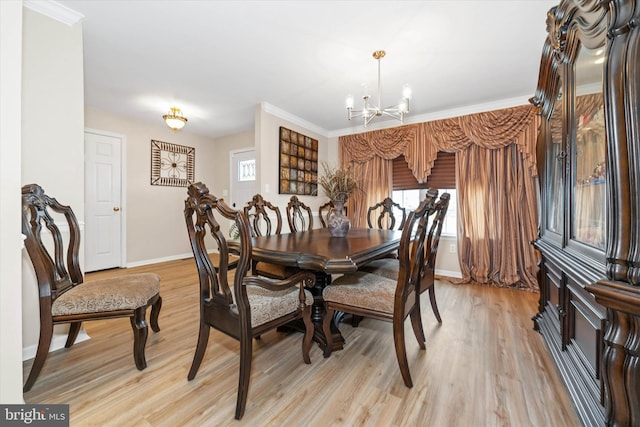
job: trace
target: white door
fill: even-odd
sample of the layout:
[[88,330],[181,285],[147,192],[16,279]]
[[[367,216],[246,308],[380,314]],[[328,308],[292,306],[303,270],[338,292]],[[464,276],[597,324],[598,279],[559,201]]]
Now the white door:
[[85,272],[94,271],[122,266],[123,216],[121,199],[122,191],[122,159],[123,137],[87,131],[85,135]]
[[257,183],[256,179],[257,171],[255,149],[246,149],[246,150],[231,151],[231,159],[230,196],[230,205],[236,209],[241,209],[257,192]]

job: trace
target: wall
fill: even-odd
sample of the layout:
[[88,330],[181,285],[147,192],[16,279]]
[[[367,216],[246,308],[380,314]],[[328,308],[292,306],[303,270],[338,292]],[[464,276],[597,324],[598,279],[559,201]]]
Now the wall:
[[[309,129],[314,126],[310,124],[306,128],[304,124],[294,123],[295,118],[289,120],[270,113],[265,108],[265,104],[257,106],[256,115],[256,145],[258,162],[259,188],[265,199],[280,207],[283,215],[283,233],[290,232],[285,215],[285,208],[292,195],[288,194],[279,194],[279,127],[283,126],[297,132],[318,140],[318,155],[319,165],[324,161],[329,161],[329,141],[327,137]],[[328,200],[320,191],[320,196],[310,196],[298,195],[299,200],[311,208],[314,215],[314,228],[320,227],[320,222],[317,218],[318,207]],[[337,164],[337,158],[330,160]],[[319,173],[323,170],[319,166]]]
[[[23,16],[22,104],[21,184],[38,183],[49,194],[55,197],[62,203],[72,206],[79,221],[83,224],[84,214],[84,168],[79,166],[84,164],[84,113],[82,24],[69,26],[25,8]],[[22,347],[33,349],[38,340],[39,326],[38,294],[34,271],[24,249],[22,263]]]
[[22,1],[0,1],[0,94],[0,155],[0,245],[0,404],[17,404],[24,403],[22,393],[22,359],[21,354],[22,338],[19,332],[22,327],[22,299],[21,274],[20,195],[21,179],[20,175],[22,102],[21,98],[22,62]]
[[195,148],[195,180],[207,183],[217,182],[218,170],[222,164],[228,169],[228,155],[213,139],[190,133],[187,127],[180,131],[173,131],[163,122],[159,113],[157,122],[141,122],[88,106],[85,110],[85,124],[87,128],[121,134],[126,137],[126,216],[127,266],[133,266],[192,256],[185,226],[183,212],[187,191],[185,187],[154,186],[150,184],[151,164],[151,139]]

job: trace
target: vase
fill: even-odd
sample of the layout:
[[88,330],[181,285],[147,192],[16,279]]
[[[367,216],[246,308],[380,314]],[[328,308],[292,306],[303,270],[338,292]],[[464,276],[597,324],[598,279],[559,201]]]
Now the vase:
[[349,218],[344,215],[344,203],[347,201],[337,201],[333,200],[333,207],[330,212],[328,216],[328,220],[327,225],[329,229],[331,236],[336,237],[345,237],[350,228],[350,222]]

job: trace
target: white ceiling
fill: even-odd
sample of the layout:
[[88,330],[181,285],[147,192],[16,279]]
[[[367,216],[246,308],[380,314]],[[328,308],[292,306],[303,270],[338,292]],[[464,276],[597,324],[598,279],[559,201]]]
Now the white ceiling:
[[252,129],[256,105],[264,102],[314,125],[314,130],[330,135],[362,131],[361,122],[347,121],[344,101],[347,94],[353,94],[359,100],[364,82],[372,94],[376,93],[377,66],[371,52],[383,48],[387,53],[381,64],[383,105],[395,104],[399,100],[403,83],[408,83],[413,90],[412,109],[408,122],[414,122],[437,112],[519,98],[524,102],[535,92],[542,48],[546,35],[546,13],[558,1],[451,1],[178,1],[58,0],[62,4],[82,14],[84,34],[85,97],[87,105],[142,120],[159,122],[171,105],[181,108],[189,120],[186,130],[213,138]]

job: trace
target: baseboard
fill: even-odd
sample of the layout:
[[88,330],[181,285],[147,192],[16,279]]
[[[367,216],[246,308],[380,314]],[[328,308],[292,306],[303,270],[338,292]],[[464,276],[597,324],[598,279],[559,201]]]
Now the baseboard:
[[185,253],[183,254],[173,255],[171,256],[159,258],[133,262],[127,264],[127,268],[142,266],[152,264],[164,262],[185,259],[194,257],[192,253]]
[[457,271],[442,270],[436,269],[435,271],[435,275],[439,276],[443,276],[455,278],[462,278],[462,276],[461,272]]
[[[50,347],[49,352],[52,352],[64,348],[66,341],[67,337],[67,333],[54,333]],[[22,348],[22,360],[25,361],[34,358],[36,354],[37,348],[37,342],[36,344]],[[76,339],[75,344],[85,341],[89,340],[90,338],[84,329],[81,329]]]

